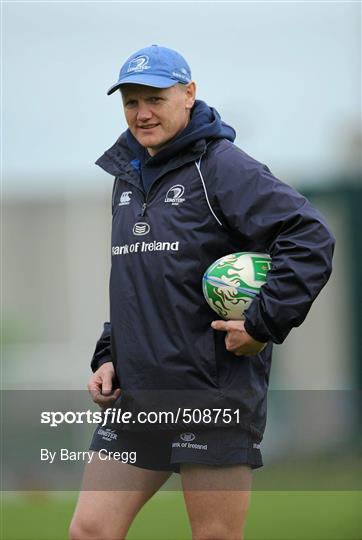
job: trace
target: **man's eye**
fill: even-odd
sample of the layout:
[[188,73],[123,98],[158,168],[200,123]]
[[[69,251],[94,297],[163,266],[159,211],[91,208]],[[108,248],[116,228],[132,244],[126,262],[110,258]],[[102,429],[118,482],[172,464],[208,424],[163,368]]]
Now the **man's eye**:
[[126,103],[126,107],[128,107],[128,108],[136,106],[137,103],[136,100],[128,100]]
[[150,100],[149,101],[152,103],[156,103],[162,100],[161,99],[160,97],[152,97],[148,99]]

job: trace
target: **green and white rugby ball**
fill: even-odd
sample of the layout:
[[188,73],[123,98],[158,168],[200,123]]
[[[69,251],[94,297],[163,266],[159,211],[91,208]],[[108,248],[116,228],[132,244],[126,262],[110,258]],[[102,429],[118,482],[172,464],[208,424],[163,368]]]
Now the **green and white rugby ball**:
[[211,308],[222,318],[230,320],[244,320],[244,312],[249,306],[254,298],[258,293],[261,286],[266,283],[267,272],[271,269],[271,259],[268,254],[245,252],[241,252],[224,256],[213,263],[206,271],[203,276],[202,283],[203,292],[206,300]]

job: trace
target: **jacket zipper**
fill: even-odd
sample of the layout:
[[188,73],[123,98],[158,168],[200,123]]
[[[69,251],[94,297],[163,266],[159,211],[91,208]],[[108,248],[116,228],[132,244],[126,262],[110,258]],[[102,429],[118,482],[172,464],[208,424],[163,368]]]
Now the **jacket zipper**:
[[148,204],[149,197],[150,193],[156,184],[158,184],[162,177],[160,178],[158,178],[151,186],[151,187],[146,194],[143,190],[143,193],[145,193],[145,200],[143,204],[142,203],[142,208],[140,216],[143,217],[146,215],[146,212]]
[[144,217],[146,211],[147,205],[147,203],[145,202],[142,204],[141,217]]
[[[156,184],[158,184],[162,177],[160,178],[158,178],[151,186],[151,187],[146,194],[140,187],[134,186],[145,195],[145,200],[142,205],[140,217],[144,217],[146,214],[147,207],[148,205],[148,201],[150,193],[153,189]],[[207,151],[204,151],[199,158],[203,156],[206,152]],[[133,185],[135,184],[130,184]]]
[[157,184],[161,178],[160,178],[158,179],[157,179],[148,191],[146,194],[143,190],[143,192],[145,195],[145,200],[142,205],[140,217],[144,217],[146,214],[146,212],[148,204],[149,195],[156,183]]

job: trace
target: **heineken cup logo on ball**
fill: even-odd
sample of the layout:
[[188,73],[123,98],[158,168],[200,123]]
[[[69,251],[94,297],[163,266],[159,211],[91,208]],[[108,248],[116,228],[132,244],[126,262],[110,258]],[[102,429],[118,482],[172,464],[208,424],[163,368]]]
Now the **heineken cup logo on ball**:
[[220,316],[225,319],[236,320],[243,320],[245,311],[259,291],[261,286],[266,282],[267,273],[271,268],[272,261],[269,255],[256,253],[241,252],[224,256],[213,263],[205,272],[202,281],[203,292],[206,300],[211,308]]

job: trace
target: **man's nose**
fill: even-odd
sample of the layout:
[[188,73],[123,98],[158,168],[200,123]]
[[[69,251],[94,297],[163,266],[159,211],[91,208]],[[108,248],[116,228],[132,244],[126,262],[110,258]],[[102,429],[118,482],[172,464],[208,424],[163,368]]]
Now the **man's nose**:
[[150,109],[147,105],[148,104],[140,104],[138,108],[137,115],[137,119],[140,121],[146,121],[152,118],[152,113]]

